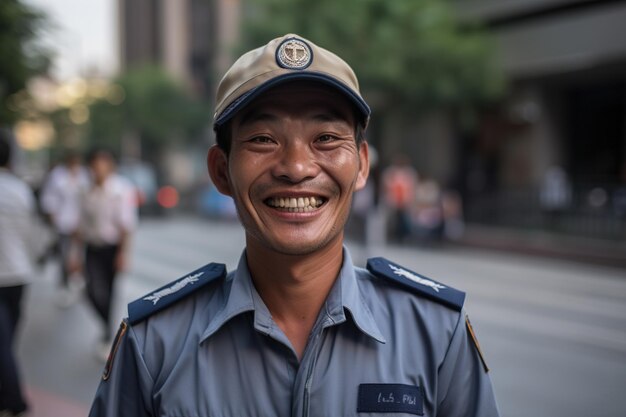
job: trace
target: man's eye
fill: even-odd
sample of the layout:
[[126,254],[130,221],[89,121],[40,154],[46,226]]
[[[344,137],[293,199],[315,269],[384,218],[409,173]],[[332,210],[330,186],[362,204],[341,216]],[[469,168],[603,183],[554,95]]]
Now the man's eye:
[[266,136],[257,136],[250,139],[250,142],[255,143],[271,143],[273,142],[272,139]]
[[328,134],[324,135],[321,135],[318,139],[319,142],[326,143],[336,140],[336,137],[332,135]]

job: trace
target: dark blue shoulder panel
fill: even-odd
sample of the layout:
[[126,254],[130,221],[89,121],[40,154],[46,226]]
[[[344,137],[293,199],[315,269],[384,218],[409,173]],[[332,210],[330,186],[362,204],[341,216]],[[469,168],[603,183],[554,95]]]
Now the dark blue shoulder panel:
[[465,293],[450,287],[441,284],[429,278],[423,276],[381,257],[367,259],[367,268],[371,273],[380,278],[396,283],[403,287],[449,307],[458,311],[462,310],[465,298]]
[[214,263],[210,263],[158,289],[147,295],[132,302],[128,305],[129,319],[129,323],[132,325],[139,323],[155,313],[168,307],[210,283],[226,276],[226,268],[224,264]]

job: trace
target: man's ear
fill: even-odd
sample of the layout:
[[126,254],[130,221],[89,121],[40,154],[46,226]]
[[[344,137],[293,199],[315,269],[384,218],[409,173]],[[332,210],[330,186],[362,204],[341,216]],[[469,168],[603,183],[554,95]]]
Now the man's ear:
[[209,174],[213,183],[219,192],[228,196],[232,196],[229,180],[228,171],[228,157],[224,151],[218,145],[214,145],[208,150],[207,161],[207,166]]
[[360,190],[364,187],[367,181],[369,174],[370,165],[369,164],[369,150],[367,142],[363,141],[359,147],[359,170],[355,186],[355,191]]

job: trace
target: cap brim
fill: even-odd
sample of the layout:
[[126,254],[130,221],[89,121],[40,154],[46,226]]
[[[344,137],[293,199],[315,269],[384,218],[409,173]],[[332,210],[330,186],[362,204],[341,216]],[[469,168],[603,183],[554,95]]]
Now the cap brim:
[[239,97],[226,108],[217,118],[214,122],[213,130],[217,130],[235,116],[235,114],[264,92],[284,82],[300,80],[315,81],[328,85],[338,90],[348,98],[357,109],[362,117],[362,124],[366,126],[371,112],[370,108],[362,98],[342,83],[331,77],[322,73],[308,72],[294,72],[275,77],[250,90]]

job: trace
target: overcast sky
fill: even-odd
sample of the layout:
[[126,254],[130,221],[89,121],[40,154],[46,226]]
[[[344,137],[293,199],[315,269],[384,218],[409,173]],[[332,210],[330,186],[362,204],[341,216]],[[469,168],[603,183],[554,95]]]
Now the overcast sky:
[[56,27],[48,37],[46,41],[56,53],[57,57],[54,63],[53,74],[60,80],[67,80],[84,74],[87,69],[97,68],[98,73],[106,76],[114,74],[118,66],[117,48],[116,17],[117,0],[25,0],[26,2],[46,11]]

